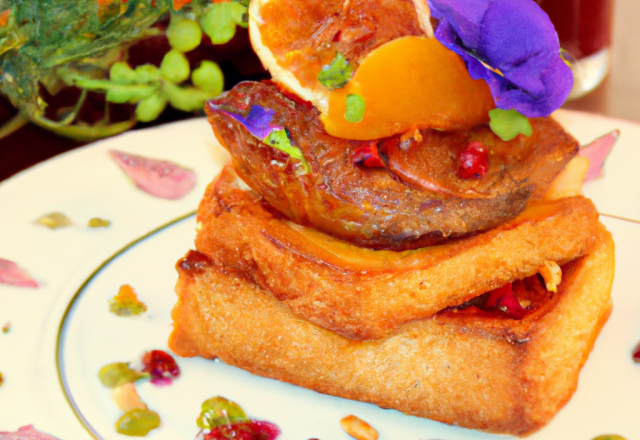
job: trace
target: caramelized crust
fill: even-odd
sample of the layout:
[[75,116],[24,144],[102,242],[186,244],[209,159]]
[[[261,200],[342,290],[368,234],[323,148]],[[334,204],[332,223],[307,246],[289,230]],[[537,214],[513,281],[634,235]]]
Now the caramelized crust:
[[[428,318],[402,325],[394,335],[377,341],[354,341],[317,325],[295,313],[281,301],[246,278],[246,274],[232,267],[219,265],[201,253],[191,252],[177,264],[179,279],[176,289],[179,299],[173,311],[174,329],[169,342],[170,348],[179,355],[217,358],[251,372],[333,395],[362,401],[451,424],[497,433],[526,435],[542,427],[568,400],[576,388],[578,374],[611,310],[610,293],[614,270],[614,246],[609,233],[600,225],[593,233],[596,245],[588,255],[564,266],[564,277],[557,294],[541,298],[535,311],[520,321],[490,318],[474,313],[446,311]],[[393,293],[391,289],[388,306],[393,307]]]
[[[384,142],[389,169],[362,168],[353,165],[353,154],[366,143],[335,138],[326,133],[316,110],[305,103],[293,101],[281,93],[274,84],[245,82],[205,106],[218,141],[230,152],[240,177],[275,209],[293,221],[358,245],[378,249],[406,250],[419,248],[478,231],[487,230],[516,217],[525,207],[531,195],[543,193],[553,178],[577,151],[578,143],[550,118],[533,119],[534,136],[521,136],[509,142],[503,142],[484,125],[467,130],[442,132],[424,129],[414,142],[395,137]],[[302,175],[299,161],[253,137],[240,123],[226,113],[246,114],[253,105],[260,105],[275,111],[273,124],[286,128],[292,145],[300,149],[310,166],[310,172]],[[483,179],[461,179],[456,175],[458,155],[472,139],[483,141],[489,150],[489,172]]]
[[593,247],[598,229],[597,212],[589,200],[580,196],[532,205],[517,218],[494,229],[434,247],[402,252],[369,250],[349,244],[316,231],[293,224],[271,209],[255,192],[238,189],[239,182],[230,166],[209,186],[198,210],[199,231],[196,238],[196,249],[218,264],[233,270],[237,276],[264,289],[299,316],[345,337],[363,340],[380,339],[396,332],[402,324],[428,317],[447,307],[458,305],[476,296],[505,284],[537,273],[546,260],[551,260],[563,264],[585,254]]

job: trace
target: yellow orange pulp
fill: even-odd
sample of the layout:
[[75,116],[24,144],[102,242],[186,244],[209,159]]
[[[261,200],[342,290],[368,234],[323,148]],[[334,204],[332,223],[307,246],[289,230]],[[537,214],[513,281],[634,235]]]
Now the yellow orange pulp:
[[[391,41],[370,52],[363,60],[351,80],[342,88],[329,92],[328,111],[321,115],[326,131],[335,137],[360,140],[378,139],[418,128],[433,128],[445,130],[468,128],[478,124],[488,122],[488,111],[494,108],[494,101],[484,80],[472,80],[461,57],[446,48],[434,38],[408,36]],[[345,119],[346,99],[349,94],[357,94],[363,97],[366,107],[363,119],[355,124]]]

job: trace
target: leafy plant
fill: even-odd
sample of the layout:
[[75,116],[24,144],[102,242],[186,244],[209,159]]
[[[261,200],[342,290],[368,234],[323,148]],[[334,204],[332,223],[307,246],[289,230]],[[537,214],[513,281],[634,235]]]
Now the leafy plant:
[[[223,88],[223,76],[218,66],[211,61],[205,61],[192,72],[184,53],[200,46],[203,30],[215,44],[227,43],[233,36],[237,26],[247,26],[246,3],[233,0],[214,3],[209,0],[0,0],[0,93],[7,97],[18,110],[18,115],[0,128],[0,138],[7,135],[29,121],[62,135],[81,140],[90,140],[117,134],[130,128],[138,121],[150,121],[158,117],[168,104],[185,111],[200,111],[205,100],[220,93]],[[166,54],[160,66],[143,65],[133,69],[126,63],[128,50],[135,42],[165,33],[173,49]],[[77,105],[57,119],[47,118],[43,89],[53,96],[69,85],[82,90]],[[80,119],[79,114],[88,92],[104,93],[107,102],[103,120],[90,125]],[[110,122],[108,103],[125,103],[137,105],[129,120]],[[167,29],[156,24],[161,20],[170,22]]]

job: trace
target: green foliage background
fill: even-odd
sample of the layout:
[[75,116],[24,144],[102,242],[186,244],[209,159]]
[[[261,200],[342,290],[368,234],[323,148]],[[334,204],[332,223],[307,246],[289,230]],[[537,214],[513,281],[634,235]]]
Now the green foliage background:
[[[81,78],[87,80],[108,78],[109,67],[115,62],[126,57],[126,50],[133,43],[162,31],[152,25],[169,14],[199,21],[208,14],[208,22],[212,21],[212,14],[225,24],[225,18],[218,11],[224,12],[224,4],[213,4],[208,0],[196,0],[176,11],[171,0],[0,0],[0,13],[10,10],[8,22],[0,28],[0,93],[7,97],[19,111],[21,117],[63,135],[80,139],[95,139],[111,135],[126,130],[136,123],[136,119],[113,124],[105,121],[93,126],[72,123],[74,116],[62,121],[51,120],[45,117],[46,104],[40,95],[40,86],[45,87],[49,93],[54,94],[64,87],[77,84],[74,79]],[[235,30],[235,22],[231,22],[225,31],[230,27]],[[238,7],[244,3],[234,2]]]

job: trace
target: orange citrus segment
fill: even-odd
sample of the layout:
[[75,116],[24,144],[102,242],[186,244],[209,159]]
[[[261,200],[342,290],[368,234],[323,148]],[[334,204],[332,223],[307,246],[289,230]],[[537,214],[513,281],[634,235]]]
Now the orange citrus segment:
[[[330,92],[328,111],[321,116],[327,132],[336,137],[359,140],[371,140],[390,136],[417,128],[433,128],[445,130],[467,128],[489,121],[488,112],[496,106],[485,81],[471,79],[461,57],[446,48],[434,38],[408,36],[391,41],[370,52],[363,60],[349,83],[345,87]],[[364,97],[366,108],[363,119],[355,124],[345,119],[346,99],[351,93]]]

